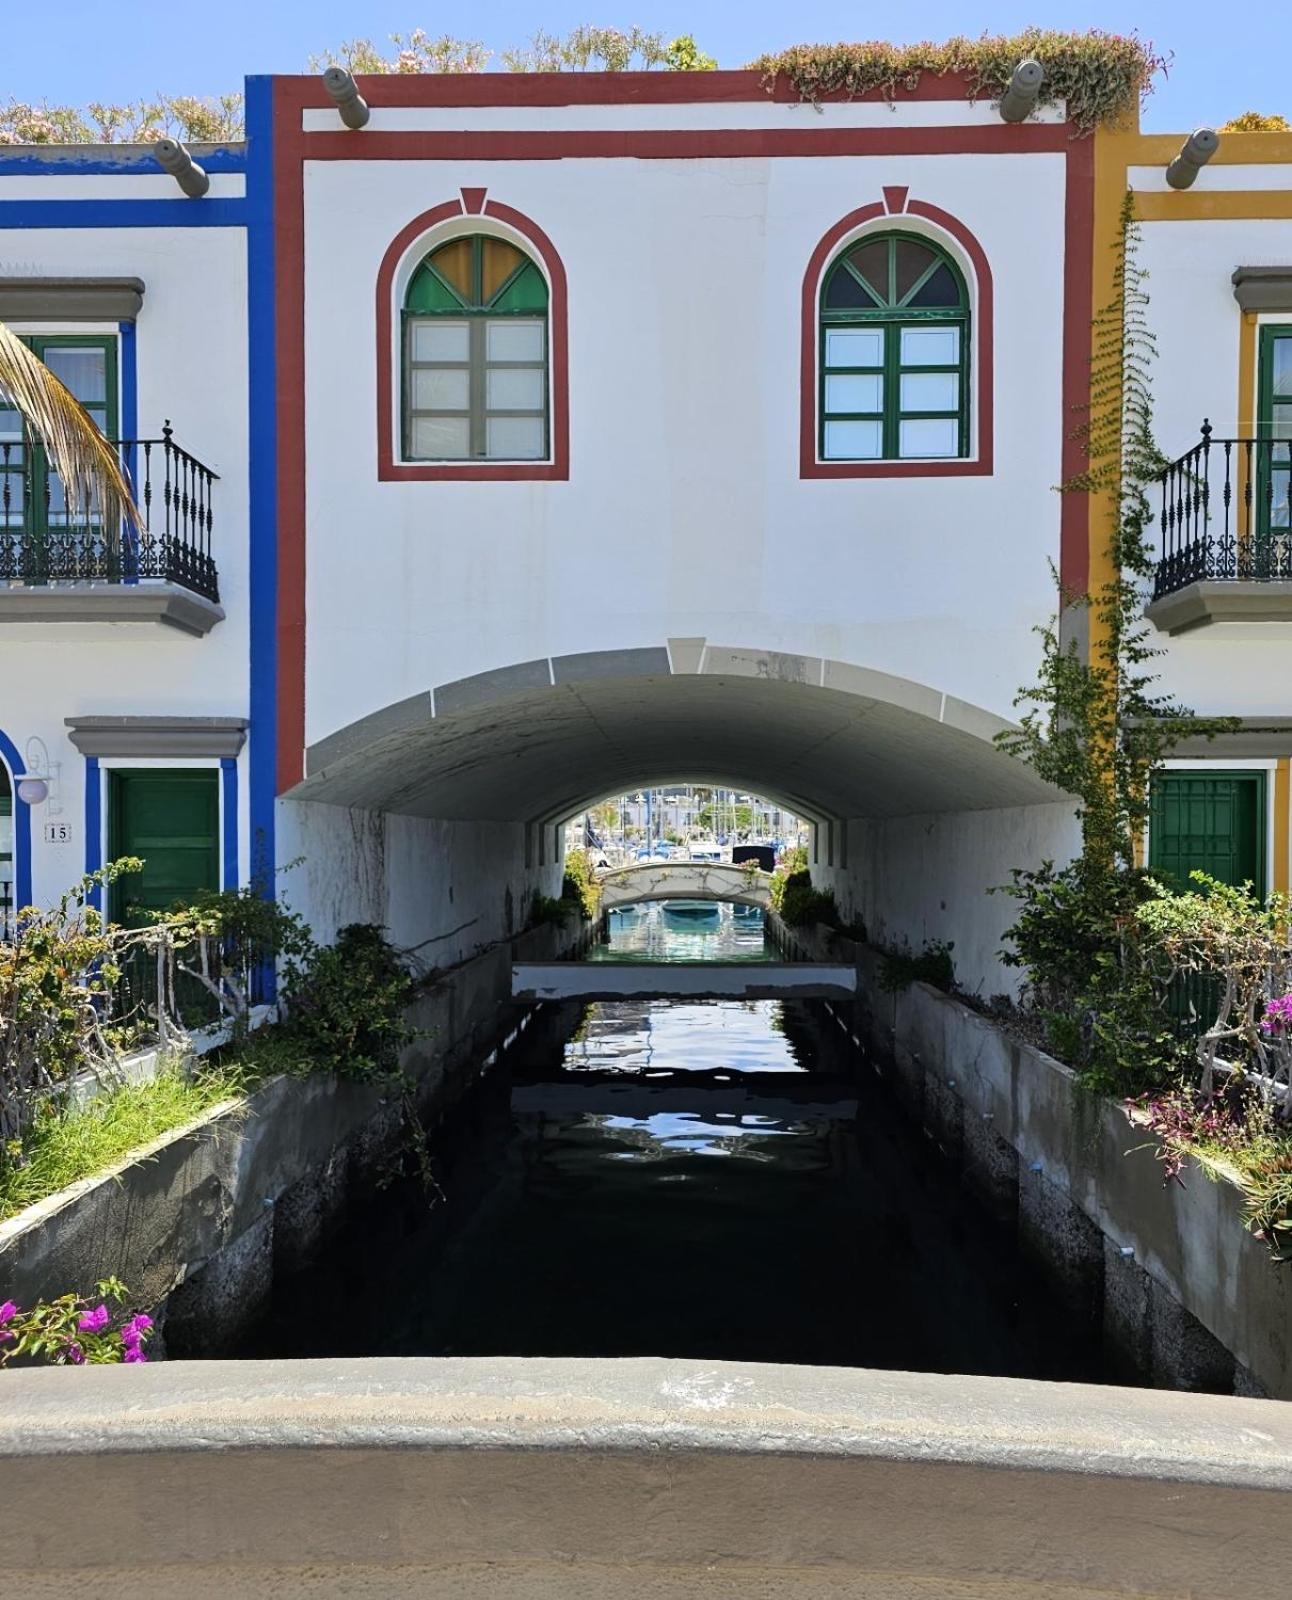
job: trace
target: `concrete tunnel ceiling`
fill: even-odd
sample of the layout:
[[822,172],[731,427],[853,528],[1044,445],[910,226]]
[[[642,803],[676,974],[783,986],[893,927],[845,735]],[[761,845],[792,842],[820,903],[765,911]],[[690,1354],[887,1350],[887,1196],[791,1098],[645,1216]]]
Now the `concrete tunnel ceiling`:
[[988,712],[908,680],[831,660],[708,645],[702,640],[670,640],[667,647],[611,650],[535,660],[447,683],[368,715],[308,748],[305,778],[290,798],[444,819],[558,821],[609,795],[673,781],[707,782],[756,792],[812,818],[876,817],[1057,802],[1063,795],[991,743],[1006,723]]

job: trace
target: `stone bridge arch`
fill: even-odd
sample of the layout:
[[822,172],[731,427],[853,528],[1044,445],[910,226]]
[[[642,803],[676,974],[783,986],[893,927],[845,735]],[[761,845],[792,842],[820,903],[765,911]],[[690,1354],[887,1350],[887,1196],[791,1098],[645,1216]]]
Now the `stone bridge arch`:
[[598,875],[602,910],[608,911],[627,905],[674,899],[701,899],[769,909],[771,876],[753,865],[685,861],[681,862],[648,862],[611,870]]

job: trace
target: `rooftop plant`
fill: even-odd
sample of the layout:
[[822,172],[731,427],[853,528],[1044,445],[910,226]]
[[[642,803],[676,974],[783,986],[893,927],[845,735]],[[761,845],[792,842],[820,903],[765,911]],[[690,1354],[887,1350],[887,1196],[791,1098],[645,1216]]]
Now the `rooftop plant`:
[[807,44],[764,55],[749,64],[769,81],[785,76],[806,101],[880,93],[889,100],[916,90],[923,75],[963,75],[970,98],[999,98],[1019,61],[1032,58],[1045,68],[1041,104],[1066,102],[1068,114],[1083,133],[1122,121],[1150,91],[1155,75],[1166,70],[1167,58],[1135,34],[1121,35],[1095,30],[1075,34],[1031,27],[1015,35],[994,35],[901,45],[884,42]]

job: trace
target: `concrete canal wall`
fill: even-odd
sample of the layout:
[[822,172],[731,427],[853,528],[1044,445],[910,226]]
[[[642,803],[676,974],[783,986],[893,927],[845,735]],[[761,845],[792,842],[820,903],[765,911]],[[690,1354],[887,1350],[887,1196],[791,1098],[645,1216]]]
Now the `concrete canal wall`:
[[0,1562],[6,1598],[54,1600],[86,1588],[148,1600],[222,1600],[231,1595],[401,1600],[1048,1600],[1140,1595],[1153,1600],[1271,1600],[1286,1593],[1286,1514],[1292,1482],[1292,1411],[1273,1402],[964,1376],[648,1359],[614,1361],[439,1358],[172,1364],[4,1374],[0,1427]]
[[[24,1304],[74,1290],[88,1293],[97,1278],[113,1273],[129,1285],[133,1304],[159,1307],[162,1339],[172,1353],[220,1354],[264,1310],[276,1272],[300,1266],[319,1248],[351,1197],[369,1188],[398,1160],[408,1141],[407,1115],[399,1097],[377,1088],[322,1075],[305,1079],[276,1077],[243,1101],[225,1103],[187,1127],[167,1134],[120,1168],[75,1185],[0,1225],[0,1298]],[[430,985],[413,1009],[412,1022],[423,1033],[404,1056],[421,1120],[433,1120],[458,1099],[491,1051],[539,1012],[511,1005],[512,960],[550,960],[573,950],[587,935],[587,926],[573,917],[561,926],[542,925],[451,968]]]
[[1274,1265],[1265,1246],[1244,1228],[1239,1190],[1210,1180],[1194,1162],[1185,1167],[1182,1184],[1166,1184],[1147,1135],[1133,1128],[1118,1105],[1080,1090],[1072,1070],[956,998],[918,982],[894,994],[879,985],[881,952],[823,928],[791,930],[769,914],[771,934],[785,954],[808,960],[852,961],[858,969],[858,1000],[831,1005],[838,1022],[892,1081],[940,1147],[963,1166],[964,1176],[1000,1217],[1016,1225],[1023,1246],[1054,1280],[1075,1313],[1100,1318],[1108,1345],[1132,1372],[1146,1373],[1157,1386],[1222,1389],[1292,1400],[1292,1268]]

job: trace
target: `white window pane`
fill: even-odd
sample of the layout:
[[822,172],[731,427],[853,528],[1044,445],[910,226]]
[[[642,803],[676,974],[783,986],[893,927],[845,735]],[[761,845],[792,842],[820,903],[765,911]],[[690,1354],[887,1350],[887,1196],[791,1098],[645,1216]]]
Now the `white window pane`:
[[492,458],[515,459],[536,459],[545,456],[545,429],[543,418],[492,417],[487,419],[487,455]]
[[959,378],[956,373],[934,373],[916,374],[906,373],[901,376],[900,401],[902,411],[954,411],[958,409]]
[[106,351],[102,348],[82,348],[50,345],[43,350],[42,360],[82,403],[96,402],[103,403],[106,396]]
[[415,411],[438,410],[469,410],[469,375],[467,369],[435,368],[414,370],[412,374],[412,404]]
[[875,329],[827,328],[825,336],[825,362],[827,367],[863,367],[883,365],[883,331]]
[[412,422],[411,454],[414,459],[461,459],[469,454],[469,422],[467,418],[449,418],[415,417]]
[[420,361],[465,362],[469,360],[469,324],[463,320],[429,319],[413,323],[412,342],[414,359]]
[[494,368],[486,372],[486,403],[489,410],[542,410],[544,405],[545,385],[545,372],[540,368],[522,369]]
[[881,374],[868,375],[827,376],[825,382],[825,409],[827,413],[854,412],[873,413],[882,411],[882,398],[883,382]]
[[540,319],[511,320],[490,320],[487,325],[486,354],[488,361],[540,362],[544,359],[545,325]]
[[909,328],[901,329],[901,362],[903,366],[916,365],[956,365],[959,359],[959,330],[953,327]]
[[826,422],[824,430],[824,459],[841,460],[879,459],[882,451],[882,424],[878,421],[849,421],[845,422]]
[[959,429],[957,419],[903,420],[899,426],[899,452],[902,457],[952,457],[957,455]]

